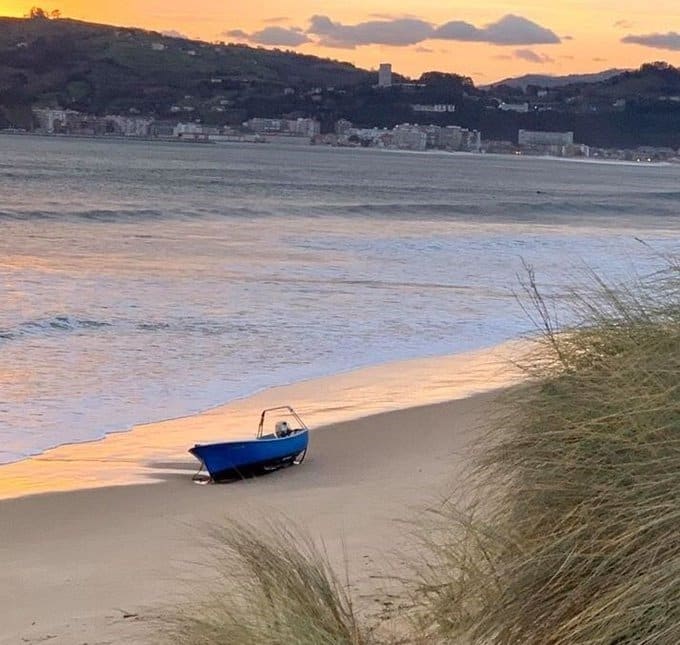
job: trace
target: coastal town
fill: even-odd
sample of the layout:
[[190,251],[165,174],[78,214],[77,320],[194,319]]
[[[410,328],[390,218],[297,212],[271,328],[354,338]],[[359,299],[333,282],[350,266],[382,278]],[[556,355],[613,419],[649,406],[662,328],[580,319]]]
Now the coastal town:
[[[437,151],[599,159],[640,162],[680,161],[680,151],[672,148],[647,146],[628,149],[595,148],[575,141],[573,132],[532,131],[520,129],[517,134],[517,141],[484,139],[481,132],[454,125],[445,126],[404,123],[391,128],[357,127],[348,120],[341,119],[337,121],[333,132],[322,133],[320,122],[311,118],[286,119],[257,117],[247,120],[239,127],[227,126],[215,127],[188,120],[167,121],[138,116],[115,115],[97,116],[62,109],[35,109],[34,114],[38,125],[33,132],[42,135],[82,137],[103,137],[197,143],[291,143],[418,152]],[[5,133],[18,133],[12,129]]]
[[[671,147],[641,146],[630,148],[598,148],[576,141],[573,131],[558,131],[517,129],[516,139],[485,139],[482,132],[457,125],[440,125],[426,122],[436,116],[455,117],[457,107],[454,103],[412,104],[411,109],[420,122],[404,122],[391,127],[357,125],[345,118],[336,119],[330,131],[323,131],[321,121],[308,115],[291,118],[252,117],[237,125],[211,125],[196,116],[191,95],[186,95],[184,104],[171,107],[174,118],[155,118],[136,113],[95,115],[58,107],[37,107],[33,109],[34,125],[32,129],[5,129],[5,133],[29,132],[42,135],[82,137],[101,137],[218,144],[241,142],[250,143],[266,143],[277,142],[418,152],[437,151],[602,159],[639,162],[680,161],[680,151]],[[376,89],[387,90],[397,85],[409,91],[413,83],[394,83],[391,65],[385,62],[378,70]],[[501,112],[527,113],[531,104],[499,101],[496,107]],[[537,96],[544,98],[549,93],[545,90]],[[226,109],[221,104],[213,109]]]

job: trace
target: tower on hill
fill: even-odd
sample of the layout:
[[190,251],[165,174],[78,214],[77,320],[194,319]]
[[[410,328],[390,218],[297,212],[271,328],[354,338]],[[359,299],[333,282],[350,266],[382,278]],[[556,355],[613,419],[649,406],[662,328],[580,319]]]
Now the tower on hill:
[[390,63],[382,63],[379,68],[378,77],[378,87],[390,87],[392,84],[392,67]]

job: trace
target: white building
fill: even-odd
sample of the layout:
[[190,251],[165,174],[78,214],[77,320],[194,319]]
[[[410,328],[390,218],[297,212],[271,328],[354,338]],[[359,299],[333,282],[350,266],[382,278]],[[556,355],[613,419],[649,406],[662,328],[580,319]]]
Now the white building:
[[288,120],[288,128],[291,133],[298,136],[310,137],[310,138],[320,134],[320,123],[314,119],[304,118],[298,118],[296,121]]
[[440,145],[443,149],[455,151],[461,150],[463,142],[463,129],[459,126],[445,126],[440,133]]
[[573,132],[532,131],[520,129],[518,133],[518,142],[520,146],[566,146],[573,145],[574,141],[574,136]]
[[51,134],[57,131],[65,128],[70,118],[79,116],[79,112],[72,110],[40,108],[32,110],[38,122],[41,130]]
[[243,123],[245,127],[257,133],[280,133],[283,129],[283,121],[280,119],[263,118],[255,117]]
[[195,123],[178,123],[173,130],[173,136],[180,139],[198,140],[207,138],[207,136],[202,125]]
[[259,134],[282,135],[304,137],[312,138],[320,133],[320,123],[314,119],[307,118],[289,119],[281,119],[259,118],[256,117],[244,122],[243,126]]
[[387,63],[382,63],[379,68],[378,77],[378,87],[391,87],[392,83],[392,68],[391,64]]
[[146,137],[150,136],[153,119],[140,117],[128,117],[116,115],[107,115],[104,119],[106,123],[111,125],[115,134],[119,134],[126,137]]
[[395,127],[393,131],[394,139],[394,144],[397,148],[405,150],[422,151],[426,149],[427,145],[427,133],[417,125],[403,124]]
[[497,109],[508,112],[525,113],[529,113],[529,103],[509,103],[501,102]]
[[456,110],[456,104],[434,104],[430,105],[424,104],[413,104],[411,107],[414,112],[439,113],[454,113]]

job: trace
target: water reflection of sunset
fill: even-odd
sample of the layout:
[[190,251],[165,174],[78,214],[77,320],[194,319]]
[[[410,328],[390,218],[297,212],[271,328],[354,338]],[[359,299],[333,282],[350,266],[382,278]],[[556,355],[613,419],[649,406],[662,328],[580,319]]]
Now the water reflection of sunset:
[[184,473],[188,484],[198,465],[186,451],[192,444],[254,436],[261,408],[293,403],[311,428],[391,410],[446,401],[505,386],[517,381],[519,376],[509,368],[508,358],[518,352],[522,345],[513,341],[492,350],[484,350],[448,357],[419,360],[368,368],[345,374],[272,389],[242,400],[190,417],[137,426],[132,431],[111,434],[101,441],[62,446],[33,458],[0,467],[0,499],[41,493],[162,481],[168,473]]

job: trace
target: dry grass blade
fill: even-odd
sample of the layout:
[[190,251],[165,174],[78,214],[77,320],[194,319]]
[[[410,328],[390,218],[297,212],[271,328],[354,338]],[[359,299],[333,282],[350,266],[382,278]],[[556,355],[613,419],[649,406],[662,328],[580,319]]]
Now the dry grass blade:
[[232,523],[213,532],[214,556],[219,578],[209,598],[195,605],[181,609],[171,617],[165,632],[166,641],[194,645],[369,645],[371,635],[360,626],[348,593],[332,571],[325,556],[309,539],[282,525],[269,525],[260,529],[242,524]]
[[533,384],[513,391],[505,402],[505,414],[479,454],[475,473],[476,501],[462,513],[469,521],[460,522],[461,511],[449,505],[442,510],[441,530],[433,547],[436,565],[427,572],[425,589],[429,604],[429,623],[434,634],[448,642],[577,645],[671,644],[680,642],[680,271],[678,263],[671,261],[667,272],[627,289],[595,280],[596,291],[587,296],[573,294],[574,311],[581,315],[580,324],[563,331],[549,318],[550,307],[542,297],[530,272],[529,297],[544,337],[540,351],[524,363]]

